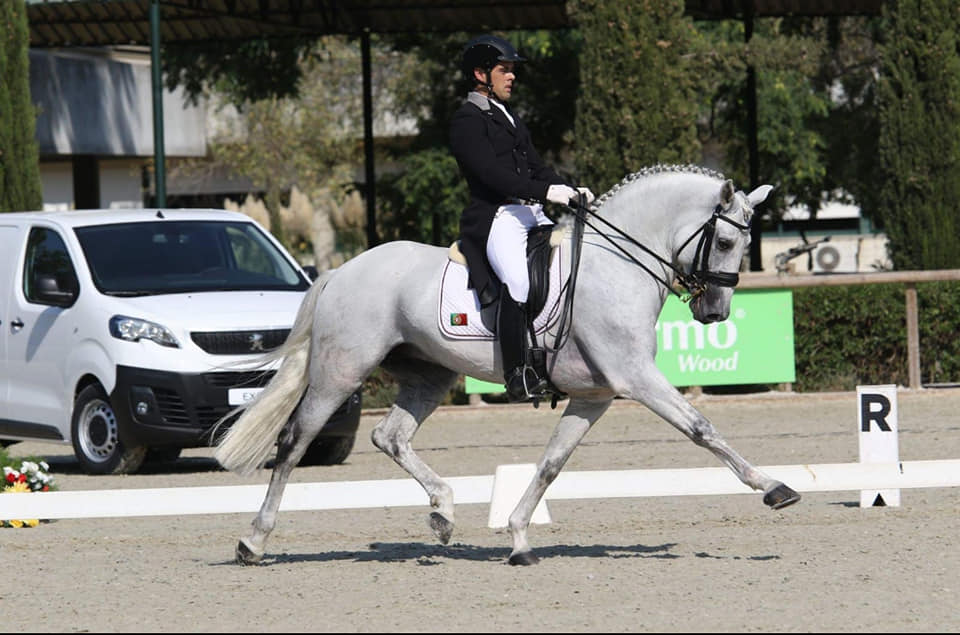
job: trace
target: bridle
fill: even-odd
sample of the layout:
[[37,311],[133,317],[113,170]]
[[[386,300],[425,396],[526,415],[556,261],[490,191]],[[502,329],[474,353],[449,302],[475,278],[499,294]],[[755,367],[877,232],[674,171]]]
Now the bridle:
[[[720,204],[717,204],[710,218],[706,221],[687,238],[676,252],[678,256],[694,238],[699,237],[690,272],[685,272],[675,265],[644,245],[622,230],[600,216],[580,201],[576,206],[571,207],[578,223],[582,223],[594,230],[635,264],[643,269],[670,291],[686,302],[696,298],[705,292],[709,284],[726,287],[735,287],[739,281],[739,272],[714,272],[709,270],[709,257],[718,220],[731,224],[741,231],[750,231],[750,225],[737,222],[727,215]],[[653,271],[605,233],[599,230],[586,218],[591,216],[604,224],[632,244],[646,252],[665,266],[674,271],[678,283],[687,293],[686,298],[662,277]]]
[[[619,228],[600,216],[586,205],[582,193],[574,205],[569,206],[575,217],[572,236],[571,272],[565,287],[566,300],[557,327],[557,337],[551,351],[556,353],[565,344],[569,331],[568,321],[572,315],[574,295],[581,251],[584,225],[589,227],[606,240],[632,262],[644,270],[669,291],[685,302],[693,301],[705,292],[709,284],[726,287],[735,287],[739,281],[739,272],[714,272],[709,270],[709,257],[718,220],[726,222],[743,232],[751,230],[749,223],[743,224],[731,219],[725,212],[720,204],[716,205],[711,216],[683,242],[676,253],[677,257],[693,239],[700,236],[689,273],[685,272]],[[588,215],[598,220],[635,246],[646,252],[665,266],[674,271],[677,282],[687,291],[685,296],[680,293],[666,280],[648,267],[613,239],[590,222]]]
[[714,272],[709,270],[709,258],[718,219],[731,224],[742,232],[749,232],[751,225],[738,223],[725,214],[720,204],[717,204],[710,218],[683,243],[678,250],[677,255],[699,234],[700,238],[695,253],[690,274],[684,274],[674,267],[679,282],[690,294],[688,300],[693,299],[705,292],[708,284],[713,284],[724,287],[735,287],[739,281],[739,275],[738,271],[730,272]]

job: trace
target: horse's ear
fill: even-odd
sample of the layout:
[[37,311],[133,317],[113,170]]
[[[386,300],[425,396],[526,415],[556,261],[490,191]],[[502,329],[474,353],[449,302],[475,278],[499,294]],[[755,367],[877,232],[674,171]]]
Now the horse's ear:
[[727,208],[732,204],[735,193],[735,189],[732,180],[727,179],[724,183],[721,189],[720,199],[722,207]]
[[765,200],[773,188],[773,186],[765,184],[758,187],[749,194],[747,198],[753,208],[754,207]]

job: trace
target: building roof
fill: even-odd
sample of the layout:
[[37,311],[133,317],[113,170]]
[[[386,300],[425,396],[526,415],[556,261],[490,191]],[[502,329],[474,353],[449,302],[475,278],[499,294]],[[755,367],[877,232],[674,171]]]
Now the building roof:
[[[165,42],[204,41],[288,36],[293,35],[358,34],[366,30],[377,33],[546,29],[568,28],[576,25],[568,13],[566,0],[160,0],[160,41]],[[30,30],[30,46],[37,47],[98,46],[150,43],[150,10],[154,0],[26,0]],[[883,0],[686,0],[687,13],[696,19],[740,19],[752,12],[753,16],[879,15]]]

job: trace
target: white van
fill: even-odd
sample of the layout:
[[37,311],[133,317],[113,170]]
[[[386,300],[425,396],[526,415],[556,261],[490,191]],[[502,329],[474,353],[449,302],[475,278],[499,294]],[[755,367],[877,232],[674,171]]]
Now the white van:
[[[145,461],[176,459],[182,448],[214,445],[213,425],[235,406],[253,397],[268,382],[273,370],[237,366],[284,342],[311,278],[272,236],[248,216],[224,210],[141,209],[13,213],[0,214],[0,444],[36,439],[71,444],[83,470],[96,474],[136,472]],[[301,464],[332,464],[344,461],[353,447],[361,407],[359,390],[345,402],[311,447]]]

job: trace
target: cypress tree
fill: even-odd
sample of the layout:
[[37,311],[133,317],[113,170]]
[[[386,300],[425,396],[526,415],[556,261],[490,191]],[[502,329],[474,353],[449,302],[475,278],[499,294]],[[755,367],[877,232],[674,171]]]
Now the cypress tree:
[[894,267],[899,270],[960,268],[960,226],[957,209],[960,202],[960,60],[956,27],[960,24],[960,7],[955,0],[892,0],[885,5],[885,38],[881,46],[882,74],[879,90],[880,137],[879,142],[880,172],[879,214],[889,241],[889,249]]
[[0,212],[39,209],[42,204],[42,193],[40,180],[38,151],[35,137],[36,121],[36,112],[31,102],[29,80],[29,31],[24,0],[4,0],[0,5]]
[[582,182],[599,194],[632,172],[656,163],[683,163],[699,161],[701,154],[696,128],[695,78],[686,65],[684,55],[694,34],[693,22],[684,17],[684,0],[574,0],[571,10],[583,37],[580,65],[580,93],[577,100],[574,147],[576,167]]

